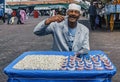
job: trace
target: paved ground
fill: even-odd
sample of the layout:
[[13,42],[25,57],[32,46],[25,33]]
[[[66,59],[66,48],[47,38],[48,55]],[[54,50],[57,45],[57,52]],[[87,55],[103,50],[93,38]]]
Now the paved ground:
[[[47,17],[41,17],[37,19],[31,18],[30,19],[26,21],[26,23],[22,25],[18,25],[14,24],[15,25],[11,25],[3,24],[5,25],[0,25],[0,82],[5,82],[7,81],[7,77],[3,72],[4,67],[5,67],[17,57],[21,54],[26,51],[45,50],[49,50],[51,46],[52,42],[52,38],[51,35],[49,35],[42,37],[35,36],[33,33],[33,30],[36,24],[42,20],[46,18]],[[115,64],[118,69],[117,68],[117,73],[113,78],[113,82],[119,82],[120,80],[120,68],[119,70],[120,64],[119,60],[120,58],[120,31],[115,30],[114,32],[111,32],[103,30],[99,30],[95,31],[90,31],[90,42],[91,50],[102,50],[107,53],[110,58],[114,64]],[[89,22],[84,19],[84,21],[80,21],[83,23],[88,26],[89,26]]]

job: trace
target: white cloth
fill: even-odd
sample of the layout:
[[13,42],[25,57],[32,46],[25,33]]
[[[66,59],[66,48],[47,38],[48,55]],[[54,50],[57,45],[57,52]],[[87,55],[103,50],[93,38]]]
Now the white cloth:
[[10,15],[12,15],[10,14],[14,11],[10,9],[6,12]]
[[77,11],[81,12],[81,6],[74,3],[70,3],[72,4],[69,4],[68,10],[79,10]]

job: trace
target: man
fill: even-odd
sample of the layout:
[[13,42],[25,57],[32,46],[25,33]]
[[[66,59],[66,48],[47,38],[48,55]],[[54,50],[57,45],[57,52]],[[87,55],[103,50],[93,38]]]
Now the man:
[[3,8],[0,6],[0,22],[2,20],[4,22],[3,18],[4,16]]
[[17,19],[17,24],[22,24],[21,20],[19,19],[21,19],[20,10],[21,10],[20,7],[19,7],[16,13],[17,18],[18,20]]
[[16,13],[16,11],[14,9],[13,12],[10,14],[12,15],[11,20],[11,24],[14,24]]
[[[91,24],[91,28],[92,30],[95,30],[95,19],[96,19],[96,15],[97,15],[96,6],[95,7],[96,3],[95,2],[93,3],[92,1],[90,6],[88,10],[88,12],[90,16],[90,24]],[[94,5],[93,5],[94,4]]]
[[9,9],[7,13],[8,21],[7,19],[7,24],[10,24],[11,20],[10,22],[11,19],[13,10]]
[[77,55],[84,54],[86,54],[88,52],[89,48],[89,32],[88,28],[83,25],[79,23],[78,22],[79,16],[80,18],[80,13],[81,7],[78,5],[73,3],[71,4],[70,4],[68,9],[67,11],[67,15],[68,16],[64,17],[60,15],[57,15],[49,18],[45,20],[40,23],[35,27],[34,32],[35,34],[40,36],[50,34],[54,35],[53,36],[54,42],[52,50],[53,49],[55,51],[73,51],[77,52]]

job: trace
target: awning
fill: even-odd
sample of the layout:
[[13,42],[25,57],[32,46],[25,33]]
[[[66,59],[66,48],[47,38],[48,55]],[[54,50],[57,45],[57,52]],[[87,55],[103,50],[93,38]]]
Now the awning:
[[52,6],[48,6],[52,9],[56,9],[63,8],[67,9],[68,8],[63,5],[50,5]]
[[10,6],[11,9],[15,9],[22,8],[27,8],[29,6],[25,5],[13,5],[15,6]]
[[50,10],[52,8],[47,7],[43,7],[37,6],[33,9],[36,10]]

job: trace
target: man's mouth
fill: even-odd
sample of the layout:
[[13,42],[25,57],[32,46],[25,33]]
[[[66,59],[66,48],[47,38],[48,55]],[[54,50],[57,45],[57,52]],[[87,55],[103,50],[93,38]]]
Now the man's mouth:
[[76,16],[72,15],[68,16],[71,18],[76,18]]
[[69,18],[74,19],[78,18],[75,16],[69,16]]

